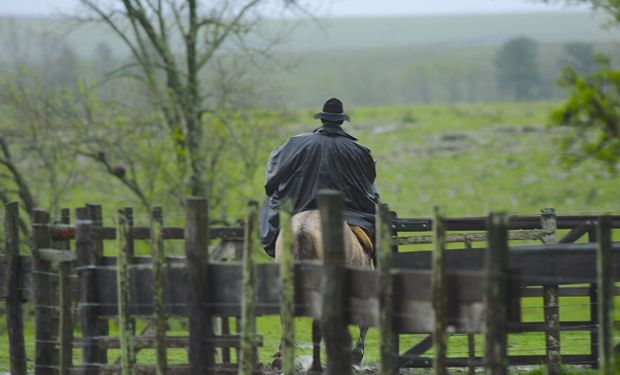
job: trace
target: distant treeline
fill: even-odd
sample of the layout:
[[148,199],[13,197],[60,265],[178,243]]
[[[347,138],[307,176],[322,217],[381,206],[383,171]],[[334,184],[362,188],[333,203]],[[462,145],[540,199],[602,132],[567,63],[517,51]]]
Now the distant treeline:
[[562,69],[569,64],[581,70],[592,71],[596,65],[596,55],[600,53],[607,54],[615,61],[619,51],[616,45],[608,44],[594,44],[582,42],[569,42],[561,44],[542,44],[530,38],[516,37],[499,46],[470,46],[449,48],[421,46],[373,50],[343,51],[331,54],[323,53],[297,55],[299,64],[290,71],[280,71],[272,75],[274,92],[278,90],[287,103],[299,106],[313,106],[327,93],[347,98],[352,104],[363,106],[376,105],[401,105],[427,103],[444,103],[543,100],[563,98],[567,93],[557,85]]
[[[556,84],[562,70],[569,63],[581,69],[593,69],[596,53],[605,53],[615,60],[619,50],[613,42],[602,42],[605,32],[598,29],[600,21],[584,13],[537,15],[435,17],[385,20],[371,19],[323,21],[317,25],[294,27],[288,21],[279,31],[292,30],[268,40],[280,39],[281,43],[266,54],[267,59],[245,58],[228,49],[202,78],[214,85],[250,86],[257,105],[275,108],[314,108],[328,96],[340,96],[349,104],[361,106],[552,99],[562,98],[566,93]],[[32,73],[39,73],[44,84],[73,86],[80,81],[98,82],[108,80],[117,68],[131,63],[127,53],[103,28],[82,28],[79,33],[61,24],[42,19],[6,19],[0,26],[0,74],[9,77],[25,67]],[[270,22],[265,33],[275,37],[277,22]]]

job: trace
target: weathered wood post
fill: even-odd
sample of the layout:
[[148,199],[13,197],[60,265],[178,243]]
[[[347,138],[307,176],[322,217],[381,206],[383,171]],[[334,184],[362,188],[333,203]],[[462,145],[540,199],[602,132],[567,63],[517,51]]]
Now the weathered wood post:
[[476,371],[476,366],[475,361],[476,363],[475,342],[475,334],[471,333],[468,333],[467,336],[468,358],[468,374],[470,375],[474,375]]
[[131,289],[126,239],[128,231],[127,221],[123,210],[119,210],[117,228],[117,248],[118,252],[117,259],[117,284],[118,314],[120,334],[121,360],[121,375],[134,375],[135,355],[133,344],[133,330],[130,310],[131,296]]
[[5,235],[4,239],[5,253],[5,274],[6,274],[4,287],[5,295],[7,327],[8,333],[10,362],[11,374],[20,375],[26,375],[26,359],[24,339],[24,332],[22,304],[23,298],[20,280],[22,273],[19,254],[19,206],[17,202],[12,202],[5,205]]
[[[599,341],[598,329],[599,325],[598,323],[599,309],[598,290],[596,281],[590,285],[588,291],[590,310],[589,318],[590,328],[590,363],[592,364],[592,368],[598,368],[599,358],[598,359],[599,349],[598,345]],[[597,242],[597,235],[598,227],[592,228],[588,231],[588,242],[592,243]]]
[[[72,297],[72,283],[71,279],[72,273],[72,260],[66,259],[62,261],[59,261],[57,265],[59,277],[59,294],[58,298],[59,314],[59,331],[58,335],[59,345],[59,375],[69,375],[73,362],[73,330]],[[52,242],[55,249],[70,251],[70,239]],[[62,208],[60,215],[60,224],[65,225],[70,225],[70,210],[66,208]]]
[[51,248],[51,240],[49,224],[49,214],[42,210],[34,210],[32,214],[33,232],[33,244],[32,248],[35,315],[35,334],[36,338],[35,353],[35,375],[56,374],[59,366],[58,360],[59,354],[57,342],[58,322],[56,311],[56,305],[54,286],[58,284],[58,275],[52,272],[51,263],[39,258],[39,249]]
[[323,190],[318,193],[318,202],[321,219],[321,230],[323,239],[325,280],[323,290],[323,299],[321,321],[321,330],[325,338],[325,342],[327,358],[327,375],[350,375],[352,370],[351,361],[351,337],[348,330],[345,312],[346,294],[346,281],[343,228],[344,219],[343,212],[343,197],[341,191]]
[[[395,360],[397,364],[399,363],[400,343],[399,335],[394,333],[394,337],[392,347],[393,352],[396,357]],[[389,212],[389,217],[391,225],[391,233],[394,238],[398,235],[398,231],[395,225],[391,224],[397,220],[397,214],[394,210]],[[392,242],[391,248],[393,252],[398,252],[398,245]]]
[[[153,272],[153,296],[154,310],[155,332],[156,370],[156,375],[165,375],[167,367],[166,328],[166,315],[164,305],[164,264],[165,260],[163,234],[163,212],[161,207],[156,207],[152,209],[151,228],[151,252]],[[130,254],[128,250],[128,254],[128,258]]]
[[[476,371],[476,366],[475,361],[476,363],[475,348],[475,334],[470,332],[467,333],[468,363],[468,375],[474,375]],[[469,234],[465,234],[464,240],[464,244],[466,249],[473,249],[473,237]]]
[[[58,265],[59,283],[59,312],[60,316],[59,323],[59,341],[60,345],[59,352],[59,375],[69,375],[73,359],[73,329],[72,306],[72,284],[71,280],[72,276],[72,261],[60,261]],[[74,256],[76,254],[70,253]]]
[[376,210],[376,241],[377,257],[378,263],[377,267],[379,282],[379,307],[380,311],[379,320],[380,344],[380,363],[381,369],[380,373],[384,375],[391,375],[396,374],[398,354],[395,350],[394,346],[395,336],[393,332],[393,321],[394,315],[393,306],[393,282],[391,272],[392,247],[391,242],[392,231],[391,222],[391,214],[386,204],[379,204]]
[[281,305],[281,342],[282,370],[284,375],[293,375],[295,371],[295,346],[294,323],[294,257],[292,243],[291,208],[291,203],[288,201],[282,204],[280,212],[280,233],[283,251],[280,260]]
[[82,359],[85,375],[96,375],[99,371],[100,350],[97,337],[99,336],[98,315],[98,300],[96,292],[95,267],[95,257],[93,252],[92,229],[92,223],[86,207],[82,207],[75,210],[75,230],[77,263],[77,267],[79,279],[79,304],[81,319],[82,345]]
[[[560,369],[561,360],[560,349],[560,328],[559,305],[559,289],[558,285],[545,285],[543,288],[543,299],[545,326],[546,330],[545,334],[547,359],[547,375],[560,375]],[[558,244],[556,232],[557,228],[557,220],[554,208],[546,208],[541,210],[542,240],[544,244]]]
[[446,317],[447,299],[446,292],[447,294],[445,267],[445,255],[446,233],[443,213],[437,205],[434,209],[434,250],[432,256],[432,277],[433,299],[433,305],[435,313],[433,341],[433,345],[435,354],[433,361],[433,373],[436,375],[447,375],[446,361],[447,357],[447,321]]
[[186,200],[185,252],[187,267],[189,339],[188,356],[191,375],[197,375],[212,374],[214,370],[214,347],[212,343],[214,335],[212,320],[208,305],[209,299],[208,254],[208,245],[209,241],[208,234],[209,229],[208,222],[208,202],[206,198],[200,197],[193,197]]
[[600,302],[598,319],[599,323],[598,329],[599,365],[600,373],[606,375],[612,375],[616,374],[615,353],[613,342],[614,326],[613,322],[614,292],[613,257],[611,235],[612,221],[610,216],[605,215],[598,218],[598,224],[597,271],[598,301]]
[[485,340],[485,374],[490,375],[507,375],[507,287],[508,265],[508,219],[505,213],[491,213],[488,218],[487,224],[488,232],[488,248],[486,252],[486,280],[485,303],[486,312],[484,328]]
[[[128,231],[126,241],[127,255],[128,259],[128,263],[130,266],[134,264],[135,251],[134,242],[134,213],[132,207],[126,207],[122,210],[124,210],[125,216],[127,223]],[[135,319],[133,316],[130,318],[132,321],[131,325],[135,331],[136,327]],[[137,334],[134,330],[133,335]]]
[[252,201],[248,203],[244,232],[243,255],[243,294],[241,304],[241,343],[239,363],[239,375],[252,375],[256,362],[256,317],[255,313],[256,295],[256,275],[254,256],[254,245],[256,234],[258,207],[258,202]]
[[132,259],[135,255],[134,244],[133,234],[134,222],[134,215],[132,207],[124,207],[124,213],[127,223],[128,231],[128,235],[126,241],[127,253],[131,256],[130,263],[132,263]]
[[[102,206],[99,204],[91,203],[87,203],[86,208],[93,229],[92,244],[93,264],[98,267],[101,263],[101,259],[103,256],[103,249],[104,249],[102,232],[103,224],[103,219]],[[108,336],[109,332],[108,319],[98,319],[97,324],[98,336]],[[107,350],[104,348],[99,348],[98,355],[98,363],[107,363],[108,360],[107,355]]]
[[[468,375],[474,375],[476,371],[476,367],[475,362],[476,362],[475,349],[475,334],[470,332],[467,333],[468,363]],[[465,234],[464,239],[464,245],[466,249],[473,249],[473,236],[470,234]]]

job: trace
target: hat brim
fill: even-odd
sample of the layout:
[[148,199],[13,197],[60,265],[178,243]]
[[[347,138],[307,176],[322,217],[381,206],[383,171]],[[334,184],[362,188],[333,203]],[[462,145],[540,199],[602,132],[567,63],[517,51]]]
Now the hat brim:
[[322,119],[330,121],[351,121],[349,116],[345,113],[338,113],[318,112],[320,113],[316,113],[313,117],[315,119]]

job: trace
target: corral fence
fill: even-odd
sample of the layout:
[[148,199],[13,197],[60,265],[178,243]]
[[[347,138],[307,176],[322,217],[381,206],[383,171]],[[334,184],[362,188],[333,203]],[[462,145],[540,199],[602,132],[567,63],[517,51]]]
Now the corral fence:
[[[611,241],[612,228],[620,228],[620,217],[556,217],[552,210],[544,210],[540,217],[512,217],[494,213],[485,218],[449,219],[439,213],[432,219],[401,219],[380,205],[377,218],[377,267],[373,270],[344,266],[342,225],[342,195],[324,191],[319,200],[323,220],[325,263],[284,258],[280,265],[254,263],[257,204],[250,203],[244,228],[209,228],[207,200],[199,198],[187,199],[185,227],[165,227],[161,208],[153,209],[150,227],[134,227],[131,209],[119,210],[116,227],[103,226],[101,206],[89,205],[76,209],[73,225],[66,210],[57,224],[43,211],[32,212],[32,256],[19,255],[18,210],[16,203],[5,206],[5,255],[0,264],[0,295],[5,296],[12,374],[26,374],[22,306],[31,291],[35,313],[34,374],[71,374],[138,373],[177,374],[262,373],[256,354],[263,341],[256,330],[257,315],[281,315],[283,324],[283,373],[293,374],[295,343],[292,325],[294,316],[305,316],[320,320],[325,336],[328,374],[351,373],[351,340],[346,326],[353,324],[380,327],[380,371],[392,375],[398,367],[434,367],[437,373],[445,373],[446,366],[483,367],[491,374],[505,374],[508,365],[546,363],[551,373],[559,373],[560,363],[589,364],[614,374],[613,309],[614,284],[620,274],[620,245]],[[545,331],[546,356],[508,356],[507,343],[508,332]],[[560,296],[588,296],[590,317],[586,322],[564,322],[559,319]],[[211,262],[208,256],[209,242],[217,238],[243,242],[242,262]],[[590,333],[589,355],[561,355],[560,331],[581,329]],[[522,297],[544,296],[544,323],[521,322]],[[468,336],[469,355],[464,358],[447,356],[448,336],[461,333]],[[166,319],[174,317],[187,317],[189,336],[173,337],[166,335]],[[420,332],[431,335],[401,353],[398,336]],[[167,351],[171,348],[187,348],[187,364],[167,364]],[[185,257],[165,257],[165,244],[173,240],[184,241]],[[138,334],[135,329],[135,318],[152,317],[155,333]],[[155,365],[136,364],[136,352],[145,349],[155,349]],[[434,243],[431,251],[400,252],[398,247],[415,243]],[[134,256],[134,241],[148,240],[151,257]],[[510,239],[543,239],[543,245],[509,247]],[[481,331],[484,336],[484,355],[476,357],[473,336]],[[103,256],[103,242],[115,240],[118,256]],[[445,250],[450,242],[464,242],[466,250]],[[236,334],[228,333],[228,318],[238,318]],[[118,335],[111,336],[109,320],[118,319]],[[110,362],[109,349],[121,350],[120,360]],[[587,233],[591,243],[569,244]],[[432,359],[422,356],[431,345],[435,348]],[[485,241],[485,248],[473,249],[475,241]],[[433,237],[419,233],[406,237],[407,232],[431,232]],[[557,229],[570,231],[558,240]],[[81,352],[81,361],[74,363],[75,352]],[[225,322],[216,329],[215,319]]]

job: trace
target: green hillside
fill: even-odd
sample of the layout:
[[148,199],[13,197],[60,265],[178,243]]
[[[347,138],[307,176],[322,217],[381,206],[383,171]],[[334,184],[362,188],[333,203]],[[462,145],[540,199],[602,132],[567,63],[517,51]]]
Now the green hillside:
[[[256,103],[265,107],[296,109],[309,107],[321,102],[325,95],[344,97],[350,104],[366,106],[401,105],[436,103],[485,102],[513,99],[510,95],[497,89],[494,58],[501,45],[511,38],[526,36],[538,42],[537,62],[540,72],[539,95],[530,99],[558,100],[566,94],[556,86],[557,78],[566,61],[564,49],[565,43],[580,42],[591,44],[595,51],[617,56],[620,32],[602,28],[604,17],[586,12],[563,12],[557,13],[434,16],[379,18],[345,18],[295,21],[291,20],[267,20],[249,39],[249,45],[259,46],[278,37],[280,42],[271,49],[271,59],[239,59],[234,49],[226,48],[227,53],[219,57],[236,59],[234,64],[221,64],[238,70],[231,75],[251,81],[251,85],[257,88]],[[0,18],[0,75],[4,64],[10,70],[14,64],[32,65],[31,70],[49,76],[73,79],[100,80],[109,72],[127,62],[128,54],[124,46],[102,25],[77,25],[71,22],[39,18]],[[221,71],[204,71],[204,81],[217,83]]]
[[[266,20],[253,41],[258,44],[265,35],[286,33],[286,37],[275,47],[278,52],[324,52],[339,54],[344,51],[360,49],[411,48],[430,46],[445,48],[486,45],[498,45],[515,36],[527,36],[543,43],[560,43],[570,41],[579,41],[596,43],[617,41],[620,33],[601,29],[604,17],[587,12],[559,12],[552,13],[461,15],[392,17],[376,18],[344,18],[309,20]],[[120,57],[128,52],[104,26],[80,25],[68,20],[58,20],[34,17],[14,17],[0,16],[0,40],[5,43],[15,34],[19,41],[37,35],[58,35],[65,39],[82,59],[93,58],[96,46],[101,42],[109,44],[113,52]]]
[[[377,49],[395,47],[413,48],[424,46],[440,46],[444,48],[460,47],[474,45],[498,45],[515,36],[527,36],[543,43],[559,43],[569,41],[603,42],[618,38],[620,33],[612,33],[601,28],[604,18],[588,12],[563,12],[553,13],[499,14],[471,15],[415,16],[406,17],[321,19],[316,22],[304,21],[292,28],[287,40],[278,49],[284,51],[301,51],[338,53],[350,49]],[[270,29],[276,28],[274,24],[266,23]],[[283,26],[291,27],[290,23]]]
[[[437,46],[412,46],[405,48],[390,48],[349,50],[333,55],[313,53],[280,54],[281,59],[291,59],[297,63],[287,70],[279,70],[269,74],[267,100],[279,99],[282,106],[293,108],[308,107],[320,103],[325,95],[344,97],[352,104],[362,106],[401,105],[438,103],[487,102],[513,99],[500,91],[496,84],[496,69],[493,62],[498,46],[471,45],[448,48]],[[557,85],[558,76],[566,63],[562,44],[540,44],[537,62],[541,75],[540,83],[543,88],[542,99],[562,99],[566,93]],[[618,52],[617,45],[597,44],[594,49],[615,56]]]

